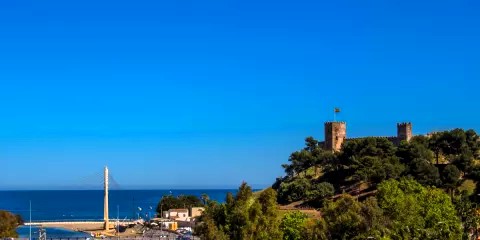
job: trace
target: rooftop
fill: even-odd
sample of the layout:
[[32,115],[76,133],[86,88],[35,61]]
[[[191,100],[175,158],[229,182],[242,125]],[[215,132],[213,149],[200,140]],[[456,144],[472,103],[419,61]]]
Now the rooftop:
[[188,212],[188,209],[169,209],[169,212]]

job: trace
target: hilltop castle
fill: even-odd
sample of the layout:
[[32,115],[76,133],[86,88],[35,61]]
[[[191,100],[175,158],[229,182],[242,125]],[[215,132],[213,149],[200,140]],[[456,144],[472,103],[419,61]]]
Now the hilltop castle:
[[[325,140],[323,143],[325,149],[336,151],[340,150],[343,143],[354,138],[347,138],[346,133],[346,122],[338,122],[325,122],[324,126],[325,128]],[[412,137],[412,124],[409,122],[402,123],[397,123],[397,136],[388,137],[384,137],[393,143],[393,144],[398,145],[402,141],[409,141]]]

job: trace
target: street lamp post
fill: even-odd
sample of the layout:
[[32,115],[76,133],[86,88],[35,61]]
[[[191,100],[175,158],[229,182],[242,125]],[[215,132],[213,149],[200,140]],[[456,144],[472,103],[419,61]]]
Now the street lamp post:
[[[163,233],[163,204],[161,201],[161,209],[160,224],[160,231],[162,235]],[[162,199],[163,201],[163,197],[162,195]]]
[[119,240],[119,205],[117,205],[117,240]]
[[29,202],[29,219],[30,223],[29,228],[29,240],[33,239],[32,238],[31,234],[32,230],[31,217],[31,199]]
[[152,206],[149,206],[149,210],[148,215],[149,220],[153,219],[152,218],[151,212],[153,208]]
[[163,234],[163,200],[164,196],[163,194],[160,202],[161,209],[159,210],[161,210],[160,221],[160,233]]

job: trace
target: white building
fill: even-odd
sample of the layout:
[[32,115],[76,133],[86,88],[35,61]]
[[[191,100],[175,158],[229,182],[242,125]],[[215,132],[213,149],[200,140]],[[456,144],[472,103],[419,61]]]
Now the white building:
[[205,210],[205,208],[203,207],[192,207],[191,210],[190,217],[194,218],[197,217],[201,216],[202,214]]
[[176,220],[180,221],[184,221],[188,219],[189,217],[189,210],[187,209],[169,209],[168,211],[164,211],[162,217],[168,219]]

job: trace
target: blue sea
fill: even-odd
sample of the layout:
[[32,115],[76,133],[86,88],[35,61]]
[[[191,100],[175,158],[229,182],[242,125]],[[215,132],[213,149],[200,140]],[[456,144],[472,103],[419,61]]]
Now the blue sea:
[[[0,191],[0,209],[6,210],[21,215],[26,222],[29,221],[29,204],[31,200],[31,214],[32,221],[59,220],[99,220],[103,219],[103,190],[55,190],[49,191],[40,190],[36,191]],[[182,195],[194,195],[199,197],[204,193],[208,195],[210,199],[220,202],[224,202],[227,192],[236,193],[237,189],[232,189],[210,190],[113,190],[109,191],[109,210],[110,218],[117,218],[117,205],[120,219],[136,219],[139,217],[147,219],[154,215],[158,203],[162,196],[171,194],[175,196]]]
[[[59,238],[57,239],[66,238],[89,238],[90,234],[82,232],[73,231],[61,228],[55,228],[49,227],[44,229],[46,232],[48,238]],[[19,236],[19,238],[29,238],[30,234],[30,230],[29,226],[21,226],[17,228],[17,232]],[[39,228],[34,226],[33,226],[31,230],[31,233],[32,239],[38,239],[39,235]]]

